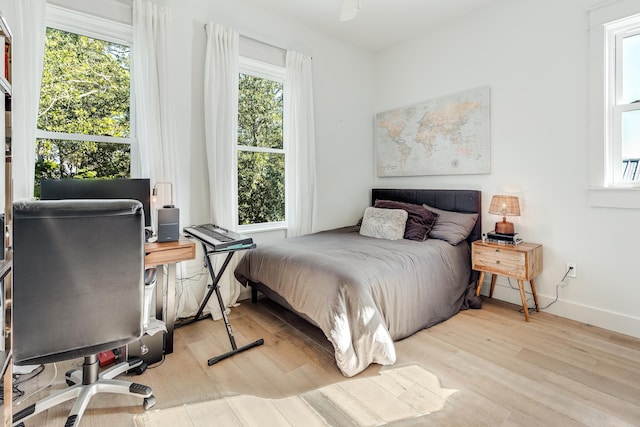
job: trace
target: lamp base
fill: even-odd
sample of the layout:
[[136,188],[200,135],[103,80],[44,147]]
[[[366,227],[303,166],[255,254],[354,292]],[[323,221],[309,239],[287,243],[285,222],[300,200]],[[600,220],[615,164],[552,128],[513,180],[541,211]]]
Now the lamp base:
[[495,227],[495,232],[501,234],[513,234],[515,233],[514,228],[514,224],[510,222],[504,221],[500,221],[502,222],[496,222]]

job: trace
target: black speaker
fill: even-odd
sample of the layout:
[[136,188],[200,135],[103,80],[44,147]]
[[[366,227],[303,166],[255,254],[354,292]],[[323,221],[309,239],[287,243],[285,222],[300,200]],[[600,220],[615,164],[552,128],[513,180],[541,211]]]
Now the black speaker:
[[167,242],[179,240],[179,209],[172,206],[170,207],[166,206],[157,210],[158,225],[157,240],[159,242]]

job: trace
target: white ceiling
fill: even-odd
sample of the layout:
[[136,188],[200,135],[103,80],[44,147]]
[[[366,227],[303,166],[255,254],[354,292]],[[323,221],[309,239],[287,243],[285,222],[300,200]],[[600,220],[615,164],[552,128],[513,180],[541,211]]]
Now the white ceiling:
[[343,0],[244,0],[257,8],[272,11],[297,20],[335,38],[345,41],[372,51],[380,50],[402,41],[424,33],[451,20],[502,0],[360,0],[361,9],[353,20],[345,22],[339,20]]

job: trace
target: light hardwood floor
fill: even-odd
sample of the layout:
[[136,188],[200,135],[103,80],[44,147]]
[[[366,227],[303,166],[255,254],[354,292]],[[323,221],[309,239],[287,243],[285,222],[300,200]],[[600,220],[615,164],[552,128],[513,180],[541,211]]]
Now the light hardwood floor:
[[[413,365],[417,365],[438,377],[442,387],[457,390],[448,400],[444,409],[425,416],[396,422],[397,426],[636,426],[640,426],[640,340],[544,313],[532,313],[531,322],[526,323],[517,306],[485,298],[483,309],[463,311],[449,320],[396,343],[398,359],[394,367],[371,366],[355,378],[375,376],[385,369]],[[231,323],[239,346],[259,338],[265,338],[265,344],[212,366],[207,366],[207,359],[230,350],[230,346],[223,323],[205,320],[176,329],[174,353],[132,380],[151,386],[157,399],[156,410],[238,395],[247,395],[275,399],[298,395],[347,380],[336,368],[331,346],[319,330],[271,302],[262,299],[257,305],[245,301],[231,312]],[[81,424],[87,427],[134,426],[133,416],[144,412],[138,400],[121,396],[101,395],[93,398]],[[26,421],[27,426],[64,426],[71,402]],[[64,386],[64,372],[80,362],[58,363],[56,379],[51,387],[32,396],[27,403]],[[54,369],[48,365],[43,374],[21,387],[28,394],[48,384],[54,376]],[[210,426],[218,425],[214,414],[210,414]]]

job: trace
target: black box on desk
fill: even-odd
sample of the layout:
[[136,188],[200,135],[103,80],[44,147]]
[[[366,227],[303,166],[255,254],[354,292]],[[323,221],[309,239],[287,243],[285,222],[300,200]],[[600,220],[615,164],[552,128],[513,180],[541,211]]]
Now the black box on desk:
[[161,361],[164,351],[164,342],[165,332],[159,332],[153,335],[144,334],[140,339],[127,345],[127,360],[136,356],[141,358],[148,365],[150,365]]

